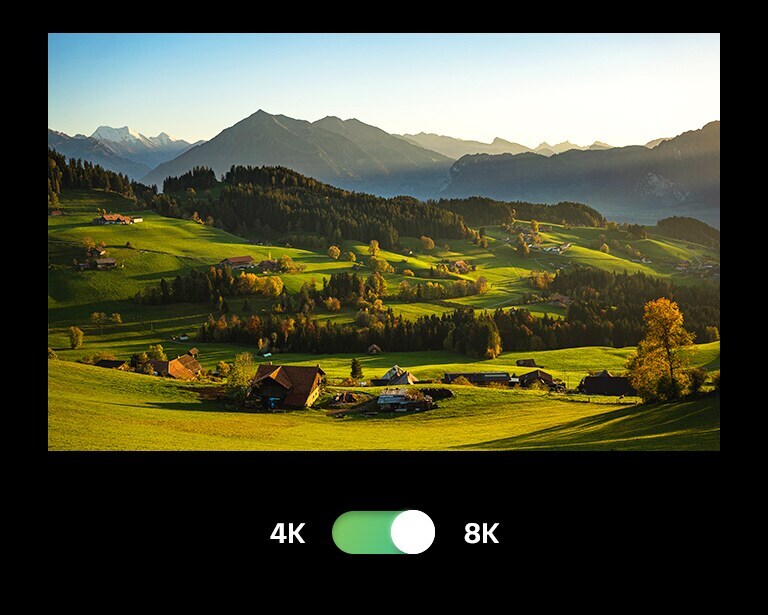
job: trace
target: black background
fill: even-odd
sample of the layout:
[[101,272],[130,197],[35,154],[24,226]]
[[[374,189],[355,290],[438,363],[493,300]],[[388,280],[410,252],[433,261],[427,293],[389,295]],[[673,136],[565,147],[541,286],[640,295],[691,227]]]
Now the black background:
[[[384,559],[409,568],[419,562],[459,563],[493,561],[499,556],[544,560],[553,556],[578,556],[588,552],[656,555],[658,547],[690,555],[707,549],[706,526],[710,526],[721,488],[720,453],[636,453],[478,452],[408,453],[384,452],[305,453],[48,453],[50,493],[56,514],[51,533],[53,552],[84,552],[100,558],[139,555],[149,563],[162,561],[191,562],[203,551],[223,556],[242,551],[255,561],[322,559],[334,565]],[[351,556],[338,551],[331,540],[331,526],[338,515],[349,510],[396,510],[417,509],[428,513],[437,527],[433,546],[421,556]],[[495,534],[500,544],[466,544],[463,527],[470,522],[501,523]],[[277,522],[306,523],[301,533],[306,544],[281,544],[268,538]]]

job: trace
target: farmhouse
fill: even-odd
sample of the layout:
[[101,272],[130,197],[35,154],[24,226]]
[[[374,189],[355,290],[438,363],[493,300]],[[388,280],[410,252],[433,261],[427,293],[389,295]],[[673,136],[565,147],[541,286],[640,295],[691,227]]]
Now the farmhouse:
[[450,385],[457,377],[464,377],[472,384],[478,386],[482,386],[494,383],[502,384],[508,386],[511,378],[509,372],[480,372],[476,373],[444,373],[443,382]]
[[380,378],[376,379],[371,379],[371,385],[376,386],[405,385],[409,385],[417,383],[419,381],[414,375],[398,366],[399,365],[395,365]]
[[589,395],[611,395],[615,396],[636,395],[636,391],[632,386],[628,378],[621,376],[612,376],[606,369],[596,375],[584,377],[577,388],[580,392]]
[[95,259],[96,268],[101,270],[106,269],[114,268],[116,265],[116,259],[109,257],[104,258],[99,258]]
[[566,307],[572,303],[572,299],[565,295],[557,293],[549,295],[548,302],[549,304],[564,307]]
[[322,379],[325,373],[319,366],[312,367],[306,366],[283,366],[268,364],[260,364],[251,384],[252,388],[250,395],[261,399],[263,409],[274,409],[286,407],[302,408],[311,406],[319,396]]
[[101,216],[93,219],[93,224],[105,225],[110,224],[131,224],[133,219],[129,216],[124,216],[120,214],[102,214]]
[[96,257],[103,256],[107,254],[107,250],[103,247],[98,246],[94,246],[88,249],[88,255],[92,257]]
[[255,267],[263,273],[272,272],[276,272],[280,270],[280,261],[275,259],[266,259],[259,262]]
[[534,359],[519,359],[516,361],[516,365],[519,366],[532,367],[536,367],[536,363]]
[[143,217],[139,216],[133,216],[131,222],[132,224],[143,223],[144,219]]
[[429,410],[432,406],[432,399],[430,396],[412,395],[407,394],[406,388],[390,388],[384,389],[377,399],[377,404],[380,411],[397,412],[402,412],[410,410]]
[[405,407],[407,400],[406,388],[387,388],[389,389],[384,389],[378,398],[377,402],[379,409],[387,411],[393,411],[398,408]]
[[222,267],[227,266],[231,268],[242,268],[252,264],[254,260],[251,256],[240,256],[227,258],[221,261],[218,265]]
[[155,375],[162,376],[168,376],[176,379],[185,380],[192,380],[196,378],[202,369],[201,365],[197,361],[191,354],[188,353],[171,360],[151,360],[147,362],[152,365]]
[[549,374],[539,369],[534,370],[534,371],[524,374],[519,377],[519,383],[521,387],[530,387],[536,382],[549,386],[553,384],[553,377]]
[[382,349],[377,345],[373,344],[368,347],[367,354],[372,355],[374,355],[382,353]]

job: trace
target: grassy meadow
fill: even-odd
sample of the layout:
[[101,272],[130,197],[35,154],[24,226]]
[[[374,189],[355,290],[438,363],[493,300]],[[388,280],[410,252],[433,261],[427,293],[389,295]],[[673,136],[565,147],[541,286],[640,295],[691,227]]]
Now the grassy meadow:
[[423,413],[391,417],[333,419],[320,409],[275,414],[224,412],[219,402],[200,400],[196,385],[60,361],[50,361],[48,377],[48,448],[52,450],[425,450],[492,449],[551,450],[579,449],[632,450],[715,450],[719,448],[719,400],[710,396],[692,402],[648,407],[615,403],[611,399],[588,403],[542,392],[452,387],[457,397],[439,402],[439,407]]
[[[114,194],[94,191],[65,191],[60,201],[66,216],[49,217],[48,342],[62,360],[48,362],[48,449],[79,449],[164,450],[194,449],[273,450],[629,449],[719,449],[719,398],[709,397],[673,405],[637,406],[635,400],[557,395],[541,392],[452,387],[457,395],[430,412],[394,417],[333,419],[320,409],[278,414],[256,414],[226,411],[222,403],[202,400],[197,392],[203,386],[77,364],[77,359],[105,351],[123,359],[159,342],[171,358],[197,345],[203,367],[213,369],[219,360],[231,361],[237,352],[254,351],[254,347],[196,342],[193,334],[212,309],[207,304],[137,305],[132,299],[137,292],[195,268],[206,268],[229,256],[249,255],[258,260],[289,255],[306,270],[281,276],[290,292],[338,271],[370,272],[359,261],[367,258],[367,244],[345,241],[340,248],[357,253],[358,264],[332,260],[323,252],[276,246],[254,245],[221,229],[141,211],[145,221],[137,225],[95,226],[90,223],[98,208],[131,215],[132,201]],[[530,290],[527,279],[532,270],[553,271],[577,262],[615,271],[640,271],[685,282],[689,277],[673,269],[678,259],[717,261],[717,256],[701,246],[653,235],[644,240],[627,241],[622,232],[551,225],[542,245],[571,242],[574,246],[562,256],[538,252],[523,260],[506,241],[507,235],[500,227],[487,227],[488,249],[463,241],[434,238],[438,249],[423,253],[416,238],[402,238],[402,244],[414,251],[410,256],[381,251],[397,272],[385,276],[391,294],[401,281],[427,281],[426,272],[443,259],[465,259],[478,267],[463,278],[486,277],[491,284],[487,294],[450,300],[449,305],[488,308],[516,306]],[[279,354],[270,360],[289,365],[322,365],[332,387],[348,376],[352,357],[361,359],[365,379],[379,376],[396,363],[423,380],[439,379],[445,371],[504,371],[520,374],[531,370],[515,366],[516,359],[533,358],[544,369],[573,388],[591,370],[622,371],[634,348],[591,347],[533,352],[505,352],[491,361],[448,352],[431,352],[321,355]],[[83,238],[103,241],[119,266],[107,271],[75,271],[72,259],[84,259]],[[635,263],[619,254],[604,254],[587,247],[601,233],[639,248],[653,263]],[[451,311],[451,307],[434,303],[404,303],[390,297],[384,304],[408,319]],[[691,361],[711,371],[719,369],[720,343],[696,345]],[[88,322],[93,311],[122,313],[124,324],[99,327]],[[70,350],[66,329],[77,324],[86,333],[83,349]],[[317,319],[352,322],[354,309],[331,313],[319,306]],[[564,316],[564,308],[539,303],[524,306],[536,315]],[[248,297],[255,313],[268,307],[266,299]],[[245,298],[227,298],[232,313],[239,313]],[[194,338],[184,344],[170,340],[185,332]],[[406,267],[416,273],[415,279],[401,276]]]

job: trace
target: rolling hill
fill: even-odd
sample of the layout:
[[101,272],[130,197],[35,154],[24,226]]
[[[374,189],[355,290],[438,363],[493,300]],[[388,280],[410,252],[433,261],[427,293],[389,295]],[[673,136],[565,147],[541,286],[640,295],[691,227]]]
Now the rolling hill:
[[572,150],[549,157],[537,155],[533,153],[465,156],[452,165],[450,181],[442,192],[443,196],[452,197],[482,195],[505,200],[522,200],[539,202],[586,201],[612,220],[650,223],[670,215],[689,215],[719,227],[720,185],[720,121],[708,123],[703,129],[686,132],[652,147],[636,146],[585,151]]
[[616,403],[615,398],[596,403],[576,403],[541,392],[452,387],[457,397],[441,401],[438,408],[428,412],[395,418],[355,419],[332,419],[319,409],[277,414],[226,412],[220,403],[202,400],[193,386],[171,380],[60,361],[48,361],[48,449],[53,450],[423,450],[480,449],[720,450],[719,398],[711,396],[692,401],[648,407]]

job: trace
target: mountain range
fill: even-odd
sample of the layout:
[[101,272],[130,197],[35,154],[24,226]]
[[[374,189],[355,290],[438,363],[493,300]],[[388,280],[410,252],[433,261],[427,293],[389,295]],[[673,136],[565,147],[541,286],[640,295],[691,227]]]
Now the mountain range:
[[689,215],[719,226],[720,178],[719,120],[673,138],[659,138],[644,145],[616,147],[597,141],[586,148],[566,141],[553,146],[543,142],[534,149],[496,137],[490,144],[431,134],[394,135],[357,120],[329,116],[313,122],[258,111],[205,142],[189,143],[163,133],[151,138],[127,128],[100,127],[89,137],[80,134],[73,137],[49,129],[49,146],[68,156],[85,159],[161,188],[165,177],[180,175],[196,166],[210,166],[218,176],[234,165],[283,166],[341,188],[384,196],[409,195],[422,199],[479,195],[505,200],[522,200],[539,202],[580,201],[594,206],[611,219],[648,223],[669,215]]
[[101,165],[107,169],[127,175],[131,179],[140,180],[157,165],[172,159],[204,141],[199,141],[192,144],[182,139],[176,139],[164,132],[154,137],[147,137],[125,126],[120,128],[101,126],[94,131],[90,137],[80,134],[73,137],[50,129],[48,131],[48,145],[66,156],[84,159]]
[[479,154],[464,156],[452,165],[449,182],[441,192],[441,196],[456,197],[479,195],[505,200],[520,200],[551,203],[565,200],[580,201],[590,204],[610,219],[648,223],[669,215],[691,215],[719,227],[720,183],[720,121],[714,121],[697,130],[689,131],[670,139],[663,140],[653,148],[634,146],[588,151],[571,150],[548,157],[532,153],[491,155]]
[[345,189],[370,192],[384,196],[407,194],[422,198],[431,197],[445,180],[453,160],[441,154],[420,147],[355,119],[344,120],[330,116],[314,122],[294,119],[283,115],[274,115],[261,110],[224,130],[212,139],[157,167],[143,179],[144,183],[161,186],[166,177],[179,175],[198,165],[210,166],[219,175],[234,165],[277,165],[291,168],[301,173]]
[[553,145],[543,142],[535,148],[532,148],[496,137],[491,143],[484,143],[479,141],[465,140],[447,136],[421,132],[417,134],[395,135],[409,142],[434,151],[456,160],[467,154],[516,154],[530,152],[548,156],[574,149],[581,150],[594,150],[611,148],[612,146],[596,140],[591,146],[580,146],[567,141]]

